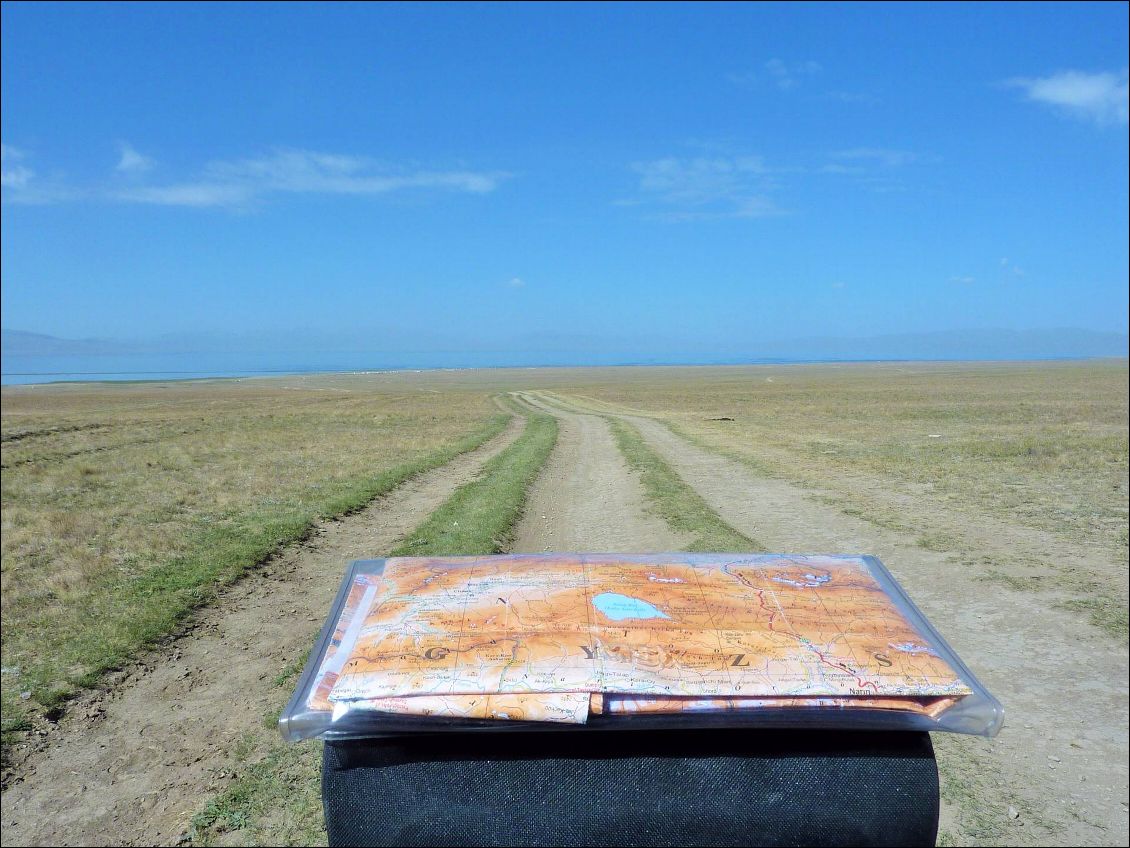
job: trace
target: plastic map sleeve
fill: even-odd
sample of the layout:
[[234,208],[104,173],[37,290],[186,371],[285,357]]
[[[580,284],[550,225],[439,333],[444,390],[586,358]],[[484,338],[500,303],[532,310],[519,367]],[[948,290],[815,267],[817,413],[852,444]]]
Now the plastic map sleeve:
[[549,554],[482,557],[401,558],[353,563],[295,695],[280,721],[286,737],[370,735],[421,729],[573,727],[741,725],[929,729],[995,735],[1004,712],[914,606],[878,559],[859,556],[712,554],[619,555]]
[[380,584],[380,576],[360,574],[353,577],[348,589],[344,607],[338,617],[332,638],[326,649],[313,686],[306,700],[307,706],[313,710],[332,710],[329,695],[340,674],[343,665],[350,655],[364,621],[364,615],[358,615],[358,609],[369,610]]

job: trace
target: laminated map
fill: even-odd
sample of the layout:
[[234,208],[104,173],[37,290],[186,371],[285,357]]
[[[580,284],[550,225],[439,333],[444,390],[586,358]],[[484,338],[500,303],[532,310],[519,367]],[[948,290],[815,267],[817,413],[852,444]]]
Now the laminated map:
[[339,718],[361,714],[439,718],[584,724],[595,717],[783,711],[876,710],[937,717],[974,692],[969,678],[944,657],[922,621],[875,559],[860,556],[717,554],[618,555],[548,554],[481,557],[406,557],[385,560],[378,573],[354,573],[346,587],[332,634],[307,686],[303,710]]

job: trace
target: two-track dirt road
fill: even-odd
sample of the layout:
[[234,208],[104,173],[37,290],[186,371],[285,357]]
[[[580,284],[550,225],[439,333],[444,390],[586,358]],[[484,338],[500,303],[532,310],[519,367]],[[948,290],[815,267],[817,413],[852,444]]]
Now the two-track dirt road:
[[[914,538],[846,514],[812,497],[813,493],[782,480],[756,475],[745,465],[692,444],[655,419],[612,412],[636,428],[648,444],[730,525],[776,552],[872,552],[884,561],[919,605],[1006,708],[1006,729],[994,741],[936,733],[939,766],[952,783],[967,790],[970,810],[948,803],[943,812],[943,830],[965,842],[981,838],[1025,844],[1119,844],[1126,836],[1127,740],[1125,736],[1128,668],[1126,648],[1090,626],[1077,615],[1053,608],[1037,595],[987,585],[949,563],[944,554],[921,548]],[[525,398],[579,428],[585,425],[577,419],[600,419],[589,407],[565,396],[530,393]],[[554,503],[541,505],[547,522],[553,522]],[[576,506],[564,499],[555,507],[565,513]],[[576,540],[583,541],[583,528],[575,528]],[[1023,813],[1013,820],[1009,806]],[[600,432],[591,422],[585,432]]]
[[97,845],[174,844],[211,794],[236,767],[233,751],[248,728],[258,726],[279,695],[272,682],[282,670],[308,649],[333,598],[347,561],[380,555],[417,526],[461,485],[479,475],[483,465],[519,435],[523,419],[515,417],[506,431],[476,450],[459,456],[447,465],[409,480],[362,511],[319,527],[310,539],[291,548],[231,588],[214,608],[201,612],[188,632],[164,650],[155,652],[103,691],[79,700],[49,738],[46,749],[27,758],[25,776],[3,793],[2,839],[3,845]]
[[598,416],[564,412],[531,394],[518,393],[517,400],[542,411],[555,415],[559,420],[559,435],[554,451],[530,493],[524,516],[516,529],[512,550],[519,552],[560,551],[625,552],[661,552],[681,549],[685,541],[672,531],[662,519],[647,510],[645,494],[618,450],[608,423]]
[[[957,843],[1118,844],[1125,841],[1127,648],[1069,613],[1049,608],[1039,597],[979,582],[906,535],[845,514],[786,481],[759,476],[745,466],[691,444],[654,419],[589,408],[574,397],[518,392],[516,400],[556,416],[561,424],[557,446],[531,491],[524,517],[515,529],[513,551],[580,550],[612,552],[678,550],[684,542],[648,505],[644,491],[618,450],[604,414],[616,414],[638,429],[648,444],[728,523],[777,552],[869,552],[880,556],[957,650],[1007,706],[1006,729],[996,741],[936,734],[939,763],[950,790],[942,827]],[[410,481],[360,514],[325,525],[313,539],[294,548],[232,589],[216,609],[203,613],[194,629],[97,698],[86,699],[52,736],[46,749],[30,757],[26,777],[3,794],[4,844],[148,844],[174,841],[207,798],[217,772],[230,767],[229,752],[247,723],[259,723],[273,696],[271,680],[311,639],[348,559],[379,554],[410,530],[518,433],[516,422],[504,436],[447,466]]]

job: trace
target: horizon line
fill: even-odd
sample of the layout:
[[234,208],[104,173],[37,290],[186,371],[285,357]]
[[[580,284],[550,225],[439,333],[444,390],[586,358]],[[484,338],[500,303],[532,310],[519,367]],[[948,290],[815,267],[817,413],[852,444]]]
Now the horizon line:
[[[240,371],[206,371],[0,372],[0,385],[7,387],[94,383],[183,382],[286,377],[292,376],[355,375],[422,373],[450,371],[559,370],[629,368],[733,368],[738,367],[921,363],[965,363],[1010,364],[1130,360],[1129,355],[1064,355],[1010,358],[938,357],[815,358],[811,359],[766,358],[758,360],[707,362],[627,362],[596,365],[575,364],[563,365],[509,365],[402,367],[363,369],[319,369],[315,370],[267,369],[251,369]],[[15,383],[3,382],[5,377],[38,377],[125,377],[136,376],[140,379],[65,379]]]

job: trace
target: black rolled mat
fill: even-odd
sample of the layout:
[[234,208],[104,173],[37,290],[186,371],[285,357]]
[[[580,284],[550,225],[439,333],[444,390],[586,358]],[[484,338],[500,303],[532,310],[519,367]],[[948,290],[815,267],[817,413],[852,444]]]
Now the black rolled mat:
[[893,846],[935,845],[939,808],[938,774],[929,734],[912,732],[854,732],[755,730],[445,734],[325,743],[323,765],[323,799],[330,846],[695,846],[848,845]]

